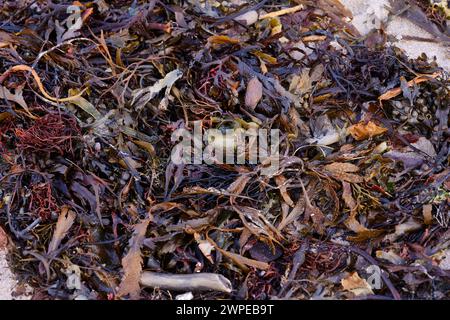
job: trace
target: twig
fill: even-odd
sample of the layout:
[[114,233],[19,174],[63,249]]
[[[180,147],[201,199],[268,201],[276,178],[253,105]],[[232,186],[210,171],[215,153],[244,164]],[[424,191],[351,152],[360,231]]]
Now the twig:
[[304,8],[302,4],[296,6],[284,9],[278,10],[280,11],[271,12],[260,16],[259,19],[261,20],[265,19],[278,17],[284,15],[294,13],[303,9]]
[[40,216],[31,223],[31,224],[21,231],[19,233],[20,236],[22,237],[33,229],[37,226],[39,225],[42,220]]
[[220,18],[215,22],[214,22],[213,26],[229,21],[242,15],[250,11],[255,11],[263,7],[267,1],[268,0],[264,0],[252,6],[250,6],[236,12],[234,12],[224,17]]
[[203,291],[212,290],[229,293],[232,291],[232,286],[230,281],[222,275],[211,273],[183,274],[166,274],[146,271],[142,273],[140,281],[141,285],[148,287],[160,288],[165,290],[188,291]]

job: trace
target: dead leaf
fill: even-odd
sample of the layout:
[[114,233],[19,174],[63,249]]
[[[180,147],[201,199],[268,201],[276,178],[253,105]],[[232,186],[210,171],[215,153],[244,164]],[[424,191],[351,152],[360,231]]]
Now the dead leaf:
[[12,118],[12,114],[8,112],[0,112],[0,122],[1,122],[7,119]]
[[325,232],[324,221],[325,223],[325,216],[321,210],[318,208],[319,207],[306,205],[305,212],[305,218],[310,217],[312,219],[315,230],[322,236]]
[[423,212],[424,222],[427,225],[431,225],[433,220],[432,209],[432,204],[425,204],[422,209]]
[[[430,140],[424,137],[419,137],[419,139],[415,142],[410,144],[414,147],[421,151],[425,154],[432,158],[435,158],[437,155],[434,147]],[[417,155],[423,157],[423,155],[419,154]]]
[[16,44],[17,42],[13,34],[0,30],[0,48],[7,47],[11,45]]
[[0,85],[0,99],[5,99],[11,101],[12,101],[18,104],[26,111],[28,115],[33,118],[37,118],[30,112],[28,107],[24,99],[22,93],[22,89],[24,88],[20,87],[16,88],[14,94],[9,91],[8,89],[3,86]]
[[245,105],[250,108],[254,109],[262,98],[263,91],[263,87],[261,82],[259,81],[257,77],[253,77],[248,83],[245,98]]
[[324,166],[324,169],[334,174],[340,174],[344,172],[357,172],[359,171],[359,167],[355,165],[350,163],[345,163],[335,162]]
[[154,141],[154,139],[146,134],[136,130],[130,127],[126,126],[120,126],[120,128],[121,132],[133,138],[138,140],[142,140],[149,143],[153,143]]
[[145,235],[150,219],[146,219],[134,226],[134,232],[129,242],[129,251],[122,260],[122,264],[124,273],[121,283],[120,283],[117,295],[121,297],[129,294],[131,299],[139,299],[140,295],[140,288],[139,283],[142,270],[142,264],[143,260],[141,256],[141,246],[145,238]]
[[371,121],[370,120],[367,124],[364,122],[360,122],[354,125],[350,126],[347,130],[353,137],[354,138],[359,141],[362,140],[374,137],[375,136],[385,133],[388,129],[381,127],[377,125]]
[[199,242],[198,246],[200,250],[207,259],[213,264],[214,264],[214,262],[212,258],[211,253],[214,248],[208,241],[204,240],[203,240]]
[[71,210],[67,207],[63,207],[60,213],[53,236],[48,248],[47,253],[50,254],[57,250],[61,242],[67,234],[73,224],[75,220],[76,216],[75,212]]
[[312,81],[309,74],[310,70],[305,68],[306,69],[303,69],[300,75],[295,75],[293,76],[289,86],[289,92],[290,92],[300,97],[301,97],[305,94],[310,92],[312,88]]
[[324,166],[324,169],[328,172],[335,178],[338,180],[345,181],[352,183],[362,183],[363,181],[363,177],[353,173],[359,171],[359,167],[355,165],[350,163],[345,163],[335,162]]
[[[439,264],[439,268],[441,268],[443,270],[450,271],[450,249],[447,249],[437,254],[437,257],[438,255],[440,261]],[[435,258],[434,255],[433,258]]]
[[[290,213],[285,215],[277,227],[280,232],[288,225],[297,219],[305,210],[305,199],[301,197]],[[288,208],[287,205],[286,208]]]
[[[428,139],[424,137],[420,137],[417,141],[413,143],[409,146],[402,148],[401,151],[396,150],[392,150],[387,152],[383,154],[383,157],[386,157],[396,161],[399,161],[403,163],[404,170],[396,175],[400,178],[402,175],[407,173],[413,169],[421,166],[425,161],[429,157],[434,159],[437,155],[433,145]],[[415,149],[411,148],[414,147]]]
[[363,296],[373,294],[373,292],[370,286],[366,280],[361,278],[356,271],[352,273],[347,277],[341,280],[341,285],[343,286],[344,290],[349,291],[353,293],[357,296]]
[[280,176],[275,176],[275,181],[280,191],[280,193],[283,199],[288,205],[292,207],[294,206],[294,202],[293,201],[290,197],[287,191],[286,181],[287,181],[285,177],[282,175],[278,175]]
[[387,251],[379,250],[377,251],[376,252],[376,257],[382,259],[386,260],[393,264],[397,265],[401,265],[405,263],[404,259],[402,258],[392,250]]
[[352,191],[351,186],[350,184],[346,182],[342,182],[343,190],[343,192],[342,197],[345,203],[350,210],[350,215],[352,216],[356,216],[357,212],[357,205],[352,195]]
[[133,140],[133,144],[134,143],[140,147],[147,151],[148,154],[153,157],[156,157],[156,152],[154,146],[149,142],[141,140]]
[[151,214],[156,213],[161,213],[169,211],[175,208],[177,208],[181,210],[183,206],[181,204],[174,202],[162,202],[151,206],[150,210],[149,211]]

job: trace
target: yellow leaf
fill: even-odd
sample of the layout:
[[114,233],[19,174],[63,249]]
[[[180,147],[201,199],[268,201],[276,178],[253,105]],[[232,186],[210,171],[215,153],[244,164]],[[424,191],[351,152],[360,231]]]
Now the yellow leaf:
[[96,109],[92,103],[91,103],[86,99],[81,96],[78,95],[80,91],[77,89],[72,88],[68,90],[69,96],[74,96],[75,98],[71,101],[69,102],[79,107],[84,111],[88,113],[96,120],[98,120],[102,118],[102,116],[100,112]]
[[277,63],[277,59],[268,54],[264,53],[260,51],[252,51],[251,53],[265,62],[269,64],[275,64]]
[[358,141],[374,137],[375,136],[385,133],[387,129],[383,127],[381,127],[377,125],[371,121],[369,121],[366,125],[364,122],[360,122],[348,128],[348,132]]
[[271,32],[271,36],[273,36],[277,34],[282,32],[282,26],[281,22],[279,18],[274,18],[270,20]]
[[223,35],[216,35],[208,38],[208,43],[215,44],[239,44],[239,39],[233,38]]
[[150,142],[148,142],[141,140],[133,140],[133,144],[134,143],[145,150],[153,157],[157,156],[156,155],[156,152],[153,146]]

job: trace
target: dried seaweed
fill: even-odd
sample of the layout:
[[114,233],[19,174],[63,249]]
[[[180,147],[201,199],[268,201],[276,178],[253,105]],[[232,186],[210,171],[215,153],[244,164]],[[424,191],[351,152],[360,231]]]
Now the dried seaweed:
[[[387,298],[441,299],[449,297],[448,279],[450,182],[449,157],[449,74],[425,55],[413,60],[379,36],[362,39],[347,19],[352,14],[336,0],[304,1],[223,1],[216,7],[209,1],[99,1],[84,3],[22,2],[0,1],[0,224],[14,242],[9,263],[20,279],[35,288],[36,298],[67,299],[172,299],[174,291],[193,290],[195,299],[252,299]],[[215,132],[216,136],[204,136],[219,150],[229,148],[243,161],[220,163],[215,152],[206,161],[176,162],[177,148],[182,132]],[[261,144],[253,135],[239,141],[240,133],[263,130],[279,132],[277,169],[269,172],[269,145],[262,144],[263,161],[252,162],[252,146]],[[436,8],[426,9],[441,29],[444,25]],[[380,286],[372,284],[370,270],[380,270]]]

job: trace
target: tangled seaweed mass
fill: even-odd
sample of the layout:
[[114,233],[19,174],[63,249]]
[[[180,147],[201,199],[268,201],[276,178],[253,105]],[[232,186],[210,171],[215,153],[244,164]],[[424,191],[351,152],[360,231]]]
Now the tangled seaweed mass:
[[[128,1],[54,2],[50,1],[0,1],[0,225],[10,239],[10,265],[20,280],[33,286],[36,299],[172,299],[175,294],[192,291],[195,299],[361,299],[441,299],[450,297],[450,263],[449,74],[424,54],[413,61],[391,43],[381,29],[362,38],[350,23],[351,14],[337,0],[294,1]],[[268,175],[261,174],[264,163],[250,163],[248,149],[243,164],[174,163],[171,157],[177,129],[191,130],[199,122],[200,130],[279,129],[279,169]],[[440,25],[445,24],[436,11],[429,12]]]

